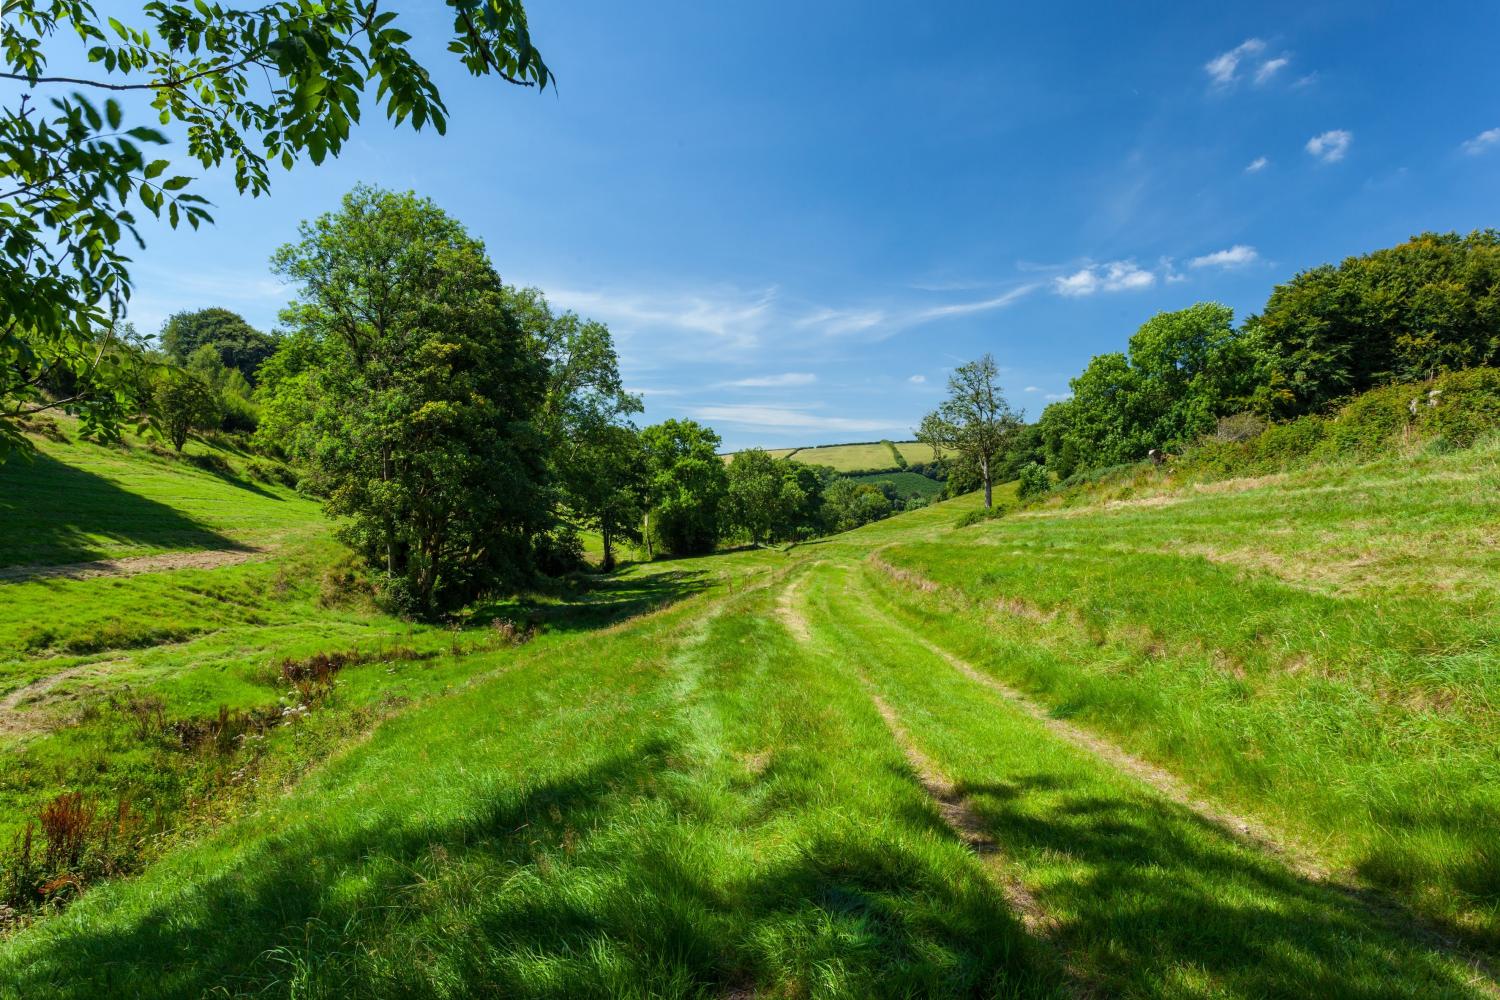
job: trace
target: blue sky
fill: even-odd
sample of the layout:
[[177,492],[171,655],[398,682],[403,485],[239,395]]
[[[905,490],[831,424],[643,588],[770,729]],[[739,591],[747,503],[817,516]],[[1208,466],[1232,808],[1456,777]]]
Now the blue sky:
[[219,225],[199,234],[154,233],[139,261],[133,319],[149,333],[173,310],[223,304],[270,328],[286,295],[265,266],[272,249],[359,180],[428,193],[482,237],[505,280],[542,287],[556,305],[607,321],[616,335],[628,384],[646,395],[648,421],[687,415],[714,425],[731,448],[903,437],[940,398],[947,368],[989,350],[1001,363],[1010,400],[1034,418],[1094,354],[1117,349],[1154,312],[1213,298],[1244,315],[1262,305],[1272,285],[1305,267],[1391,244],[1421,230],[1467,230],[1500,224],[1500,66],[1493,57],[1500,7],[1488,3],[1012,4],[602,2],[531,0],[532,32],[558,77],[557,92],[540,95],[469,77],[441,51],[442,18],[409,1],[408,28],[423,40],[452,113],[448,137],[399,131],[371,115],[340,161],[276,175],[270,199],[237,199],[224,177],[208,180]]

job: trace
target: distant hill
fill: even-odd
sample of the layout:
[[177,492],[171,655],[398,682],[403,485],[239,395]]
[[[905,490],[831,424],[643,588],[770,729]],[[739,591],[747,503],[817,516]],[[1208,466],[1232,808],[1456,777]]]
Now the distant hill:
[[[774,457],[788,458],[805,464],[831,467],[836,471],[847,474],[889,472],[898,471],[908,463],[929,461],[932,457],[930,447],[917,441],[885,442],[877,441],[787,449],[767,449],[767,453]],[[733,452],[723,456],[726,462],[732,459]]]

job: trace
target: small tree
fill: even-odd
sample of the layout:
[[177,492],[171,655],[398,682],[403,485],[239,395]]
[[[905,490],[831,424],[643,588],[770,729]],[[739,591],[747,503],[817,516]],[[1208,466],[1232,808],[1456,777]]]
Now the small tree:
[[917,432],[918,439],[928,444],[937,453],[950,450],[977,468],[984,490],[985,508],[993,507],[993,477],[1002,456],[1021,423],[1019,415],[1010,409],[998,384],[998,367],[992,355],[987,353],[979,359],[961,366],[954,371],[948,382],[949,397],[934,411],[925,416]]
[[712,430],[693,421],[670,419],[660,424],[647,427],[642,433],[647,479],[647,506],[643,531],[647,539],[649,554],[652,536],[658,537],[672,555],[683,555],[712,551],[718,540],[721,507],[727,490],[727,476],[724,463],[717,453],[721,439]]
[[149,419],[154,429],[168,439],[178,453],[182,451],[191,432],[217,428],[221,415],[218,393],[203,375],[196,371],[168,367],[158,375],[151,396]]

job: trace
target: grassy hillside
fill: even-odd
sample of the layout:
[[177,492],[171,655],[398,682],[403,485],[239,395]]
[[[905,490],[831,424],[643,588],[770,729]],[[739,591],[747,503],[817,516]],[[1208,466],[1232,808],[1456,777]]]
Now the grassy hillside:
[[894,488],[899,496],[904,498],[918,496],[930,499],[939,496],[944,492],[945,484],[916,473],[900,471],[896,472],[861,474],[849,476],[856,481],[877,484],[888,484]]
[[[249,562],[108,576],[0,580],[0,632],[18,652],[0,668],[0,690],[33,692],[0,711],[4,813],[12,831],[61,789],[161,806],[160,837],[140,857],[60,910],[0,938],[0,996],[840,996],[1492,996],[1500,936],[1500,770],[1495,659],[1500,633],[1500,447],[1478,449],[1178,489],[1165,479],[1131,495],[957,527],[974,498],[936,505],[805,546],[632,567],[609,582],[483,609],[455,630],[414,627],[379,615],[341,584],[340,553],[303,500],[268,498],[155,457],[60,445],[48,452],[64,468],[121,460],[97,485],[161,503],[172,531],[95,527],[92,516],[57,510],[85,557],[257,546]],[[362,649],[291,721],[187,747],[174,723],[302,702],[277,664]],[[280,524],[229,512],[243,503],[285,504]],[[130,705],[160,697],[168,726],[141,725]],[[537,626],[525,643],[493,618]]]

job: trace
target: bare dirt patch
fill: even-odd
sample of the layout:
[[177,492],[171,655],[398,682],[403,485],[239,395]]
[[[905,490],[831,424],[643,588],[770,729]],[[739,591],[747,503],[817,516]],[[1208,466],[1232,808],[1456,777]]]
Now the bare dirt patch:
[[245,562],[265,553],[261,548],[200,550],[47,566],[22,566],[0,567],[0,581],[24,582],[43,579],[82,579],[105,576],[127,576],[145,573],[184,569],[208,569]]

